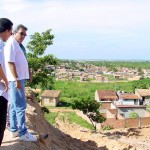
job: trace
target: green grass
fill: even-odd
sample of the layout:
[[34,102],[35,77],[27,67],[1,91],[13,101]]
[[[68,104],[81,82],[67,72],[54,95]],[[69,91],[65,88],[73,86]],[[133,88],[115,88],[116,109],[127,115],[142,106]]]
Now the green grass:
[[55,81],[54,85],[54,89],[57,90],[61,90],[61,100],[67,102],[72,103],[72,99],[75,98],[80,98],[84,96],[90,97],[94,98],[95,91],[98,90],[119,90],[129,92],[133,92],[132,82],[120,83],[121,82],[107,83],[92,83],[88,82],[88,83],[79,82],[63,81]]
[[95,80],[94,78],[88,78],[88,80],[89,82]]
[[125,61],[87,61],[86,63],[92,64],[98,66],[106,66],[108,68],[120,67],[135,68],[140,68],[138,67],[145,68],[150,68],[150,61],[127,61],[123,60]]
[[76,80],[80,80],[80,77],[73,77],[73,80],[78,81]]
[[45,119],[52,125],[56,124],[55,123],[55,118],[57,117],[58,113],[56,112],[51,112],[48,114],[44,114]]
[[80,99],[83,97],[90,97],[94,99],[94,95],[96,90],[110,90],[130,92],[135,92],[135,89],[140,88],[146,88],[150,87],[150,78],[148,78],[146,79],[141,80],[137,81],[123,82],[119,81],[121,82],[102,83],[93,83],[87,82],[89,83],[67,81],[55,81],[54,84],[54,89],[57,90],[61,90],[61,95],[60,99],[61,101],[69,103],[69,105],[71,105],[74,99]]
[[116,80],[113,75],[108,75],[102,74],[102,76],[104,76],[109,77],[107,78],[111,81],[116,81]]
[[89,123],[83,119],[81,117],[77,116],[75,112],[64,112],[65,117],[66,116],[69,123],[74,123],[82,127],[92,130],[94,130],[94,127]]
[[50,114],[44,114],[45,119],[52,125],[56,124],[55,123],[55,119],[57,116],[59,120],[63,121],[64,119],[67,120],[70,124],[74,124],[73,123],[85,128],[92,130],[94,130],[94,127],[86,121],[80,117],[75,114],[77,113],[73,112],[62,112],[58,114],[59,113],[53,112],[48,113]]

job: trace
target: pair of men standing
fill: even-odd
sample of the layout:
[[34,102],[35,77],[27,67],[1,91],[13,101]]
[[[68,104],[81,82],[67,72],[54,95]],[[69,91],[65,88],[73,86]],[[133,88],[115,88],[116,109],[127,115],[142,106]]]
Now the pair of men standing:
[[[9,33],[6,39],[6,40],[2,39],[4,43],[7,39],[7,41],[5,45],[4,50],[2,50],[2,61],[1,65],[6,75],[7,81],[4,76],[3,78],[1,75],[1,78],[5,81],[6,89],[7,90],[7,84],[9,89],[8,91],[9,95],[10,107],[9,111],[10,113],[10,127],[11,137],[14,137],[19,136],[19,140],[26,141],[35,141],[38,139],[28,132],[25,123],[25,111],[26,107],[25,92],[25,80],[29,78],[29,74],[28,63],[23,51],[20,46],[24,39],[25,39],[27,28],[23,25],[18,25],[15,29],[13,33],[13,36],[9,37],[12,31],[12,26],[13,24],[10,25]],[[5,124],[6,126],[6,120],[4,120],[2,129],[0,128],[0,135],[2,132],[2,136],[3,138],[4,126]],[[5,19],[11,22],[11,21],[5,18],[1,18],[0,21],[0,29]],[[7,118],[6,117],[6,112],[7,111],[3,112],[5,118],[1,118],[3,119]],[[3,95],[0,96],[0,102],[3,97]],[[0,111],[3,109],[0,105]],[[7,28],[2,32],[6,32]],[[16,125],[16,121],[17,119],[17,123]],[[1,30],[0,33],[2,33]],[[8,79],[8,85],[7,82]],[[7,92],[2,92],[5,93]],[[7,106],[5,109],[6,110]]]

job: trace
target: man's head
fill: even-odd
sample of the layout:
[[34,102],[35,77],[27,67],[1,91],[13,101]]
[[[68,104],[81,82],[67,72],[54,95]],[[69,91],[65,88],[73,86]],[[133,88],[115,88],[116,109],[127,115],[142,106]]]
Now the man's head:
[[8,38],[9,38],[12,33],[12,28],[13,24],[9,19],[5,18],[0,18],[0,36],[4,42],[6,42]]
[[14,30],[13,32],[14,36],[14,37],[19,44],[21,44],[25,38],[27,34],[26,33],[27,29],[28,31],[27,27],[23,26],[25,25],[19,24]]

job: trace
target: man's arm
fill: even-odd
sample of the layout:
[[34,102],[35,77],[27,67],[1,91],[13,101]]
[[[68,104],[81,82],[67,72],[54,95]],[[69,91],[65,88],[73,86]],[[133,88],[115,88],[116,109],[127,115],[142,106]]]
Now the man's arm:
[[16,82],[16,86],[19,90],[21,87],[21,85],[18,79],[18,76],[16,71],[16,67],[14,63],[15,62],[8,62],[9,67],[14,78]]
[[1,66],[1,63],[0,66],[0,74],[1,82],[3,82],[5,86],[5,91],[4,91],[5,93],[8,89],[8,82],[5,75]]

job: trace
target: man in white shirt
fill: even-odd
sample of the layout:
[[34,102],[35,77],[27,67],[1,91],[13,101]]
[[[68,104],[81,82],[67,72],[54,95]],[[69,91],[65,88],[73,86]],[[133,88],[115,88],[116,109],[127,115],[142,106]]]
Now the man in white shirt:
[[[9,89],[10,109],[9,108],[10,122],[10,127],[11,137],[15,137],[19,135],[19,140],[26,141],[35,141],[38,139],[28,132],[26,127],[25,120],[26,101],[25,96],[25,80],[29,78],[29,74],[28,63],[26,58],[20,46],[20,45],[23,41],[25,39],[27,28],[23,25],[21,25],[21,24],[16,27],[14,31],[14,35],[9,38],[5,46],[4,52],[6,75],[8,81]],[[17,119],[17,123],[16,125],[16,121]]]
[[12,28],[13,24],[9,19],[5,18],[0,18],[0,147],[3,139],[4,133],[4,131],[6,126],[6,122],[7,106],[7,102],[8,96],[7,98],[8,83],[3,71],[4,68],[3,63],[3,55],[4,41],[5,43],[10,36],[12,32]]

